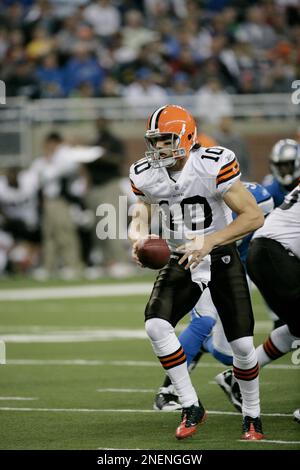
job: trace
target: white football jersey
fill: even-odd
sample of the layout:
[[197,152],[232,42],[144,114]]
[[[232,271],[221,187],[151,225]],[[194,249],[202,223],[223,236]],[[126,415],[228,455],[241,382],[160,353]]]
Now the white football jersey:
[[286,196],[283,203],[273,211],[267,218],[263,226],[255,232],[253,239],[263,237],[272,239],[282,244],[285,248],[289,250],[300,259],[300,185],[299,185]]
[[189,241],[189,235],[205,235],[222,229],[232,221],[232,212],[223,200],[224,194],[240,176],[239,165],[233,152],[223,147],[219,147],[199,148],[192,151],[184,167],[176,180],[172,178],[172,172],[168,172],[166,168],[152,168],[146,159],[142,159],[132,165],[130,169],[130,176],[133,192],[143,201],[149,204],[159,204],[162,215],[163,236],[167,241],[172,252],[180,245]]

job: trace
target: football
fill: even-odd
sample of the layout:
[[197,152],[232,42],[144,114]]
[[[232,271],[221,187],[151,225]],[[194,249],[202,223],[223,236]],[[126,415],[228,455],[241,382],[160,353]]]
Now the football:
[[142,265],[151,269],[160,269],[168,263],[170,255],[170,251],[168,246],[165,240],[161,238],[147,238],[149,239],[141,240],[138,244],[137,251],[137,255]]

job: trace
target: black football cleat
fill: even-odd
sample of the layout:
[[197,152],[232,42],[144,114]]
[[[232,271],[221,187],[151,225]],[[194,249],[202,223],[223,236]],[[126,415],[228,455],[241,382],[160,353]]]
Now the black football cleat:
[[176,438],[180,440],[184,439],[191,436],[197,432],[197,428],[199,424],[204,424],[207,418],[207,414],[202,405],[200,403],[199,406],[193,405],[187,408],[183,408],[182,411],[181,421],[180,425],[176,428]]
[[181,410],[182,408],[181,404],[179,402],[179,398],[176,394],[173,385],[171,385],[167,387],[161,387],[155,397],[155,400],[153,405],[153,409],[159,411],[168,411]]
[[239,384],[234,378],[232,369],[229,369],[219,374],[215,377],[216,383],[220,386],[235,408],[241,413],[242,411],[242,396],[240,390]]
[[242,434],[243,432],[241,439],[243,440],[247,440],[251,441],[256,440],[260,440],[264,438],[262,427],[262,425],[260,417],[254,418],[247,416],[246,415],[243,419]]

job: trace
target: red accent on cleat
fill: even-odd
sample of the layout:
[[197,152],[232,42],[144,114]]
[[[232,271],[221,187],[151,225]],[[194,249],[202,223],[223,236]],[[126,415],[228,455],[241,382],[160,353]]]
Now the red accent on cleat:
[[181,440],[191,436],[197,432],[197,429],[198,425],[204,424],[206,422],[207,418],[207,414],[205,411],[203,415],[197,423],[193,424],[191,424],[187,426],[187,416],[185,413],[182,420],[180,424],[177,428],[176,430],[176,434],[175,434],[177,439]]
[[241,438],[244,440],[260,440],[264,438],[264,435],[261,433],[256,431],[253,423],[251,423],[250,426],[249,431],[247,431],[243,434]]

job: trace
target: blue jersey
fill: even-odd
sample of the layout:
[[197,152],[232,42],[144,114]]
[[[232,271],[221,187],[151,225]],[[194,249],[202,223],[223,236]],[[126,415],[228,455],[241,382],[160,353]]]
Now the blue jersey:
[[273,198],[275,207],[279,206],[283,203],[285,195],[288,193],[280,183],[275,179],[273,175],[270,174],[264,177],[262,184],[264,187],[270,194]]
[[[273,210],[274,206],[273,198],[272,197],[265,187],[258,183],[242,182],[246,188],[255,198],[257,203],[263,212],[264,216],[266,216]],[[247,256],[249,246],[253,233],[249,233],[251,234],[246,235],[242,240],[238,242],[238,248],[241,260],[245,264]],[[233,212],[233,218],[236,218],[236,214]]]

